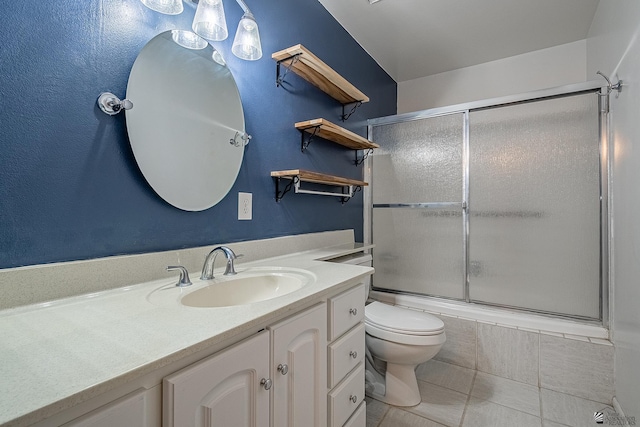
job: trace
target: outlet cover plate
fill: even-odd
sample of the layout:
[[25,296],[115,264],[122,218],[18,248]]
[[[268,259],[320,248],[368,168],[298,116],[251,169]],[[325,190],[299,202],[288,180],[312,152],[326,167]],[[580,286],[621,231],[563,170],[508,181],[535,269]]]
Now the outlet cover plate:
[[252,220],[252,193],[238,192],[238,220]]

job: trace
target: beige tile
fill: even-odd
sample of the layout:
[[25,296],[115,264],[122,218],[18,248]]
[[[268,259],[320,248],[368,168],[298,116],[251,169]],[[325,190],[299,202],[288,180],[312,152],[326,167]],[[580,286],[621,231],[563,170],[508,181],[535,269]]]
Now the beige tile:
[[589,339],[592,343],[597,344],[609,346],[610,346],[614,345],[609,340],[597,338],[589,338]]
[[611,413],[614,413],[613,408],[602,403],[589,400],[541,388],[542,414],[544,419],[571,426],[579,427],[596,425],[593,416],[594,412],[605,409]]
[[416,406],[408,408],[406,410],[417,415],[421,416],[448,426],[457,427],[460,423],[467,399],[467,394],[461,393],[429,383],[418,381],[422,402]]
[[446,341],[445,343],[434,359],[460,366],[473,369],[476,369],[476,322],[445,316],[438,316],[443,322],[445,326]]
[[538,382],[539,347],[539,334],[513,329],[483,324],[478,324],[478,371],[484,372],[502,377],[537,386]]
[[541,387],[608,404],[611,403],[614,394],[613,379],[614,347],[548,336],[541,336],[540,360],[540,377]]
[[369,397],[365,397],[366,405],[366,427],[377,427],[380,422],[389,409],[389,405]]
[[541,427],[541,418],[487,401],[475,397],[471,397],[465,413],[462,427]]
[[460,392],[468,394],[472,385],[474,376],[476,371],[471,369],[458,366],[432,359],[427,362],[422,364],[417,367],[416,372],[417,378],[421,380]]
[[568,334],[564,334],[564,337],[568,339],[576,340],[578,341],[589,342],[589,338],[582,336]]
[[392,406],[379,427],[443,427],[443,425],[433,421]]
[[481,400],[489,401],[495,403],[523,412],[540,417],[540,400],[538,387],[495,376],[480,372],[478,372],[476,376],[471,394]]
[[[543,427],[568,427],[567,425],[554,422],[549,420],[544,420],[543,418]],[[596,425],[598,424],[593,424]]]

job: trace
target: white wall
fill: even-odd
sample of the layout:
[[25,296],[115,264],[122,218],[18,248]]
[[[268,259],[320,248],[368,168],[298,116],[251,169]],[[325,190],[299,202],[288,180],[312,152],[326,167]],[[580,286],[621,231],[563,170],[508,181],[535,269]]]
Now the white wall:
[[490,62],[408,81],[398,83],[398,113],[404,113],[508,95],[582,82],[597,78],[586,74],[586,40],[571,43]]
[[640,3],[636,0],[601,0],[587,39],[587,70],[589,74],[599,70],[610,76],[617,75],[626,83],[619,98],[611,97],[612,149],[613,261],[612,269],[613,275],[612,289],[613,297],[613,338],[615,345],[615,381],[616,397],[626,415],[640,419],[640,219],[640,88],[640,43],[638,39],[640,30]]

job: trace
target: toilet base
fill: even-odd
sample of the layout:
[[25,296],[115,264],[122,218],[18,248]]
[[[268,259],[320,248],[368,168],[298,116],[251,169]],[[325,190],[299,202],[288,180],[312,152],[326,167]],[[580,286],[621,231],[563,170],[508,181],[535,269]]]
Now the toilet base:
[[[421,398],[417,382],[414,365],[400,365],[387,363],[387,368],[384,377],[384,384],[377,383],[369,384],[365,387],[367,396],[391,405],[403,407],[415,406],[421,402]],[[369,377],[378,381],[382,379],[380,374],[371,370],[372,375]],[[370,365],[367,369],[373,369]]]

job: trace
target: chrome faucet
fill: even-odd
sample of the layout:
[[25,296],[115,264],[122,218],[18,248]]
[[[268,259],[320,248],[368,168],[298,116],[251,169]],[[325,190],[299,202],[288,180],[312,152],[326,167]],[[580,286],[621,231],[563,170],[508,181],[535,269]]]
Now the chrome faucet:
[[226,269],[225,270],[224,275],[233,275],[237,274],[234,267],[234,261],[237,257],[235,253],[229,248],[225,246],[218,246],[212,250],[207,256],[204,263],[201,276],[201,280],[210,280],[214,278],[213,274],[214,266],[215,259],[219,251],[224,253],[227,259]]

